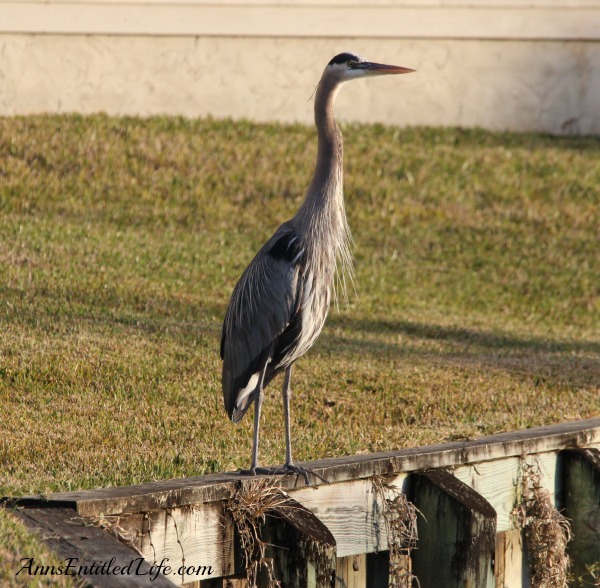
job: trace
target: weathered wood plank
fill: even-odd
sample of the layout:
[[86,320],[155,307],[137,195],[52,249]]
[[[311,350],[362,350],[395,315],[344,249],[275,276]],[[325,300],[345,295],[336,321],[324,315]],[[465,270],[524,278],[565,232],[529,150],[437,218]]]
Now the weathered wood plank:
[[512,457],[485,462],[468,464],[455,468],[453,472],[458,479],[472,488],[489,502],[496,511],[497,515],[497,532],[502,532],[515,528],[513,511],[522,476],[522,468],[524,463],[534,463],[540,470],[543,485],[548,491],[555,504],[560,499],[556,495],[557,490],[560,491],[560,464],[558,458],[558,452],[552,451],[528,456]]
[[419,539],[416,550],[412,553],[413,570],[422,588],[463,588],[468,585],[480,588],[493,588],[495,583],[492,564],[496,530],[496,513],[491,505],[479,494],[445,470],[435,470],[413,475],[413,502],[424,516],[417,519]]
[[[490,436],[472,441],[441,444],[389,452],[319,460],[304,464],[333,483],[425,469],[446,467],[571,448],[600,446],[600,418],[585,420]],[[40,506],[51,502],[74,508],[82,515],[92,516],[139,512],[217,501],[229,498],[235,493],[235,483],[245,478],[236,473],[225,473],[123,487],[77,492],[54,493],[45,497],[35,496],[22,498],[20,503]],[[293,491],[298,480],[293,476],[281,477],[280,483],[285,490]]]
[[232,524],[226,524],[223,517],[223,506],[219,503],[210,503],[197,507],[187,507],[157,510],[140,515],[124,515],[115,520],[120,532],[129,539],[148,561],[166,561],[173,569],[169,577],[174,584],[181,584],[213,577],[219,577],[234,574],[234,530]]
[[336,579],[335,588],[366,588],[367,558],[366,554],[362,554],[344,557],[338,557],[336,561]]
[[[289,492],[292,496],[317,516],[329,529],[337,541],[337,557],[344,557],[377,551],[382,551],[388,548],[386,531],[382,505],[374,489],[372,479],[359,479],[359,480],[326,486],[320,486],[317,491],[313,488],[304,488]],[[389,483],[401,487],[406,476],[401,474],[392,479]]]
[[[151,563],[143,560],[135,550],[126,546],[114,536],[102,529],[91,525],[85,521],[72,509],[54,508],[31,509],[25,508],[18,508],[13,511],[27,526],[38,534],[49,547],[65,560],[65,566],[72,564],[69,574],[74,573],[85,579],[92,586],[100,588],[156,587],[161,588],[171,588],[175,585],[161,571],[152,567]],[[43,561],[35,564],[44,565]]]
[[572,565],[572,572],[575,578],[582,577],[592,585],[593,581],[586,567],[595,564],[600,564],[600,451],[593,449],[566,450],[560,454],[563,464],[564,503],[565,514],[570,521],[573,536],[568,546],[568,552],[570,556]]
[[[294,476],[278,479],[292,497],[318,517],[332,533],[336,541],[338,558],[380,552],[366,557],[367,566],[383,575],[382,558],[387,557],[387,537],[381,499],[374,490],[371,476],[385,474],[387,483],[402,488],[414,474],[410,474],[425,464],[455,466],[454,484],[463,484],[473,489],[497,510],[499,533],[513,529],[512,513],[523,463],[535,463],[542,473],[542,480],[557,505],[562,505],[562,459],[557,459],[559,449],[585,446],[592,451],[600,446],[600,418],[587,421],[487,437],[480,440],[314,462],[309,466],[327,477],[332,484],[296,488]],[[190,585],[202,579],[203,587],[208,577],[233,575],[236,571],[233,527],[223,519],[223,501],[234,493],[237,480],[246,479],[236,474],[217,474],[208,476],[96,491],[53,494],[48,500],[32,497],[15,502],[32,506],[76,507],[79,512],[114,520],[115,527],[151,562],[164,561],[174,569],[170,577],[177,583]],[[505,574],[512,573],[506,564],[517,560],[515,542],[511,539],[513,552],[510,562],[505,558]],[[372,578],[367,571],[366,583],[370,584]],[[307,565],[307,575],[316,575]]]

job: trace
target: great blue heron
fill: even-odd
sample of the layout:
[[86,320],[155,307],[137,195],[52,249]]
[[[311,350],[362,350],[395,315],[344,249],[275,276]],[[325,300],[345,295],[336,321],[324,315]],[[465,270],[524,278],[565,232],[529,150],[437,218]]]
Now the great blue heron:
[[[223,324],[220,353],[223,361],[222,382],[225,408],[232,421],[238,423],[254,402],[254,436],[250,473],[302,473],[308,485],[308,470],[293,464],[290,434],[290,382],[293,363],[309,350],[320,333],[328,312],[337,261],[351,269],[352,259],[350,248],[351,238],[344,207],[343,180],[342,134],[334,119],[334,100],[341,85],[348,81],[368,76],[410,73],[413,69],[370,62],[352,53],[341,53],[333,58],[326,67],[318,84],[314,103],[315,122],[318,132],[318,154],[313,178],[303,203],[294,217],[281,225],[259,251],[244,272],[233,291]],[[285,371],[283,388],[286,446],[286,460],[283,469],[257,468],[260,417],[265,387],[279,373]]]

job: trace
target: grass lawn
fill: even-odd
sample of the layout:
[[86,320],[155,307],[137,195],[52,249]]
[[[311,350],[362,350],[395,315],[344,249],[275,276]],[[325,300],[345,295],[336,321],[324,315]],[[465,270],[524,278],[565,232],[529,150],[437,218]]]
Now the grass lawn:
[[[112,486],[248,467],[251,447],[251,417],[234,427],[227,419],[221,401],[219,343],[221,322],[234,284],[255,251],[282,221],[295,214],[311,176],[317,148],[314,128],[164,117],[149,119],[67,116],[0,118],[0,496]],[[344,125],[346,205],[355,240],[357,291],[333,310],[315,347],[298,364],[293,378],[292,429],[296,458],[302,460],[402,448],[600,415],[600,140],[446,129],[402,129],[380,126]],[[268,388],[263,413],[261,464],[282,463],[284,455],[279,379]],[[0,511],[0,545],[15,542],[12,519]]]

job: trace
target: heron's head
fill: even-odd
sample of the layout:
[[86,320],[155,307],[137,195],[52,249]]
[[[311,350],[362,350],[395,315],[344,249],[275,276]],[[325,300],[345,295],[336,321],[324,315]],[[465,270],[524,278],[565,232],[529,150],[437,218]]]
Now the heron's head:
[[415,70],[404,67],[371,62],[355,54],[345,52],[337,55],[331,60],[325,70],[325,74],[340,83],[363,77],[396,74],[402,74],[414,72]]

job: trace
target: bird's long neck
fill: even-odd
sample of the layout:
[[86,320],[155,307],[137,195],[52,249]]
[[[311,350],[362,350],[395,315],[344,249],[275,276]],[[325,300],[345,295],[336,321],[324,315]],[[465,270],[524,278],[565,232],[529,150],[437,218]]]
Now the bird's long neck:
[[343,192],[343,143],[342,134],[334,119],[334,103],[339,87],[337,83],[324,75],[319,84],[315,99],[315,122],[318,132],[318,152],[314,175],[307,192],[305,200],[295,218],[307,239],[307,245],[320,259],[326,273],[332,275],[335,269],[336,259],[342,262],[343,269],[350,270],[352,265],[351,238],[345,212]]
[[308,192],[308,197],[316,192],[315,197],[319,197],[319,193],[324,186],[334,185],[342,192],[343,188],[342,168],[343,164],[343,141],[342,134],[334,119],[334,103],[339,89],[339,85],[325,77],[320,83],[316,93],[314,110],[315,122],[318,132],[318,153],[314,176]]

